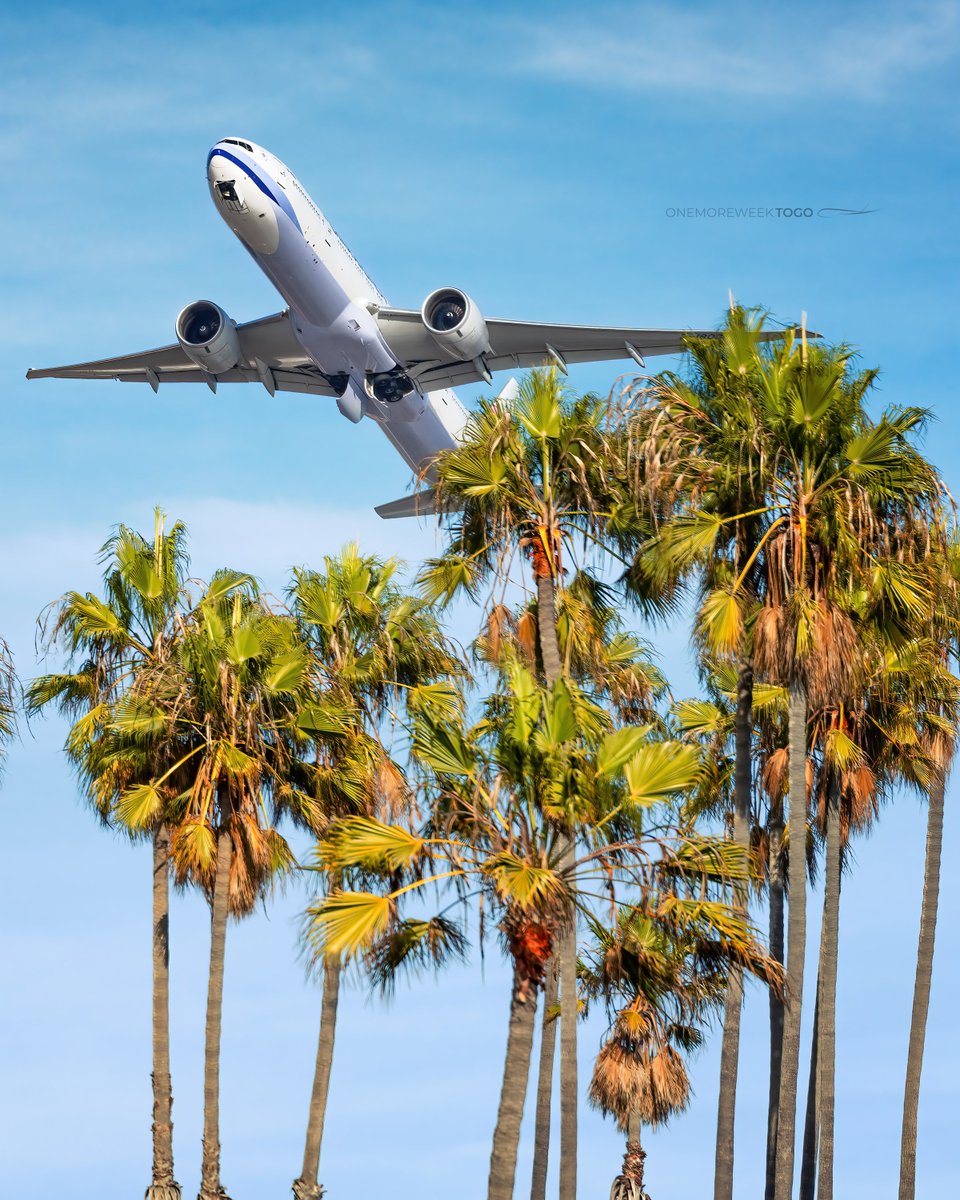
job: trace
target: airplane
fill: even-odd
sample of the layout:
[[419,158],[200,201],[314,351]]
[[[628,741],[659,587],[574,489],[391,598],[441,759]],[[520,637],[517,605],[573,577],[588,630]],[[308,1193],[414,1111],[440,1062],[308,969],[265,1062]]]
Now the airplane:
[[[433,482],[431,463],[441,451],[456,446],[469,416],[452,387],[482,381],[491,386],[495,372],[552,363],[565,374],[569,363],[631,359],[643,370],[646,357],[681,353],[685,337],[717,337],[716,331],[579,326],[484,318],[475,301],[461,288],[446,285],[429,293],[418,311],[391,307],[295,176],[276,156],[246,138],[224,137],[207,155],[207,179],[215,208],[283,298],[287,307],[274,314],[238,325],[212,300],[197,300],[183,307],[175,320],[176,344],[113,358],[27,372],[27,378],[80,378],[146,382],[157,394],[161,383],[206,383],[214,393],[220,383],[260,383],[272,398],[279,390],[331,397],[350,423],[372,418],[421,481]],[[433,512],[429,488],[376,507],[384,519]],[[513,379],[499,395],[506,402],[517,394]]]

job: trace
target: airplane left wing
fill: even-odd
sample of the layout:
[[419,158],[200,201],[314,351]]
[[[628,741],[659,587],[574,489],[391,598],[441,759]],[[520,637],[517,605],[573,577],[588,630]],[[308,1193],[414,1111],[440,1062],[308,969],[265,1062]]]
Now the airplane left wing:
[[311,393],[334,397],[336,392],[305,354],[290,329],[287,312],[282,312],[237,326],[242,358],[237,366],[214,377],[199,368],[185,353],[179,343],[159,348],[113,358],[44,369],[32,369],[27,372],[27,379],[46,378],[113,379],[132,382],[148,382],[156,391],[160,383],[207,383],[212,387],[219,383],[260,382],[270,390]]
[[[489,372],[535,366],[553,361],[562,369],[568,363],[632,359],[642,366],[644,358],[682,353],[685,337],[718,337],[717,330],[644,329],[621,327],[605,327],[526,322],[500,319],[485,319],[491,349],[483,358]],[[476,362],[459,360],[444,351],[426,329],[418,311],[382,307],[376,314],[378,325],[388,345],[404,363],[410,376],[425,390],[481,381],[485,377]]]

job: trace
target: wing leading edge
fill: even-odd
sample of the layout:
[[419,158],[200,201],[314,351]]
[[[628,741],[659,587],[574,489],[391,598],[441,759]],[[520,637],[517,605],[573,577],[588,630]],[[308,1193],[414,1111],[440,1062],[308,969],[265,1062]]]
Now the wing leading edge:
[[236,326],[243,358],[239,365],[214,377],[198,367],[177,344],[113,358],[50,368],[30,369],[26,378],[116,379],[129,382],[147,382],[156,390],[160,383],[206,383],[212,387],[220,383],[260,382],[270,390],[313,393],[332,397],[337,394],[325,378],[309,360],[290,329],[288,313],[283,312]]

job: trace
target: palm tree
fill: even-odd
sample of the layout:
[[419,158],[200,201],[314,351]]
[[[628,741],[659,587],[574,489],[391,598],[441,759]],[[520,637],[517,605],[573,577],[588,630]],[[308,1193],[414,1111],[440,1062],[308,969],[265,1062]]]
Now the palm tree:
[[945,760],[935,764],[929,786],[923,889],[919,938],[905,1084],[901,1141],[901,1159],[898,1200],[914,1200],[916,1185],[916,1152],[920,1082],[932,975],[938,904],[945,788],[951,758],[945,755]]
[[642,1124],[656,1128],[687,1107],[689,1084],[684,1056],[702,1044],[705,1024],[722,1005],[733,964],[778,987],[783,975],[779,966],[763,952],[741,910],[705,910],[694,920],[675,920],[654,897],[647,897],[639,907],[621,909],[612,930],[593,920],[594,947],[581,968],[588,995],[602,995],[614,1014],[611,1034],[597,1057],[590,1089],[591,1101],[602,1111],[613,1115],[628,1139],[622,1174],[614,1182],[610,1197],[627,1200],[642,1196],[644,1155],[639,1139]]
[[[649,648],[624,627],[609,589],[585,570],[579,570],[557,596],[557,642],[566,673],[610,711],[619,722],[657,725],[660,719],[654,705],[666,692],[666,680],[652,661]],[[553,1074],[557,1025],[559,978],[554,959],[545,970],[531,1188],[531,1200],[545,1200],[549,1158]],[[486,633],[476,642],[479,658],[497,665],[506,646],[530,666],[537,665],[536,627],[538,607],[535,600],[515,619],[504,606],[496,606],[491,613]]]
[[[904,1091],[898,1200],[913,1200],[916,1186],[916,1151],[920,1084],[932,975],[939,896],[939,884],[945,792],[955,750],[957,719],[955,712],[947,712],[947,727],[929,739],[930,769],[927,787],[928,811],[922,900],[917,959]],[[960,547],[955,528],[936,564],[932,586],[934,597],[934,643],[940,654],[941,670],[957,660],[956,622],[958,587],[960,576]]]
[[[527,669],[516,663],[504,670],[505,687],[488,699],[485,718],[465,731],[457,722],[419,715],[414,745],[415,757],[426,768],[430,813],[421,834],[365,818],[349,818],[335,825],[324,844],[327,860],[341,868],[403,867],[415,876],[386,892],[344,892],[332,895],[316,914],[316,933],[327,954],[355,952],[390,926],[402,898],[426,884],[446,879],[488,895],[514,966],[508,1043],[498,1120],[492,1145],[489,1200],[512,1198],[520,1126],[532,1048],[535,999],[556,936],[569,919],[572,873],[609,882],[656,878],[685,880],[681,862],[701,880],[706,869],[740,870],[740,863],[730,861],[725,846],[686,837],[658,838],[651,822],[643,845],[629,835],[640,813],[660,799],[691,786],[696,774],[697,751],[671,743],[651,743],[644,729],[610,729],[608,716],[573,685],[559,680],[551,690],[538,685]],[[564,832],[577,811],[581,834],[595,847],[571,864]],[[587,903],[579,890],[575,902]]]
[[[881,626],[864,632],[874,634],[864,648],[857,694],[849,703],[818,715],[814,722],[814,740],[822,745],[818,785],[819,819],[824,839],[825,875],[818,1003],[817,1091],[816,1115],[819,1128],[819,1195],[827,1200],[833,1195],[835,1087],[835,1029],[839,912],[841,875],[852,835],[870,829],[885,795],[904,782],[922,790],[931,790],[957,721],[958,683],[946,669],[940,649],[926,635],[893,645],[885,643]],[[816,1163],[805,1160],[806,1175],[811,1189]],[[917,620],[918,633],[925,635],[929,621]]]
[[[667,461],[682,461],[695,483],[734,476],[757,462],[756,508],[739,515],[752,523],[742,568],[716,572],[700,610],[700,625],[714,647],[738,647],[752,624],[753,667],[788,689],[788,746],[787,833],[795,848],[806,846],[809,709],[845,696],[857,652],[848,602],[837,581],[867,578],[885,528],[917,527],[936,499],[937,480],[909,442],[924,417],[918,410],[891,410],[872,423],[863,404],[876,373],[854,374],[848,349],[811,349],[788,332],[779,343],[761,346],[748,334],[742,335],[742,372],[749,386],[746,421],[733,421],[733,438],[739,457],[725,462],[726,477],[705,451],[706,467],[695,459],[695,438],[684,436],[682,420],[672,442],[689,452],[671,451]],[[774,1192],[777,1200],[785,1200],[792,1185],[798,1056],[805,934],[805,852],[789,855],[790,919],[787,999],[780,1052]],[[652,544],[670,571],[721,551],[739,519],[715,510],[722,495],[700,484],[701,508],[674,516]],[[671,444],[670,412],[655,411],[638,422],[640,446]],[[687,406],[696,424],[703,424],[700,395],[669,386],[667,395]],[[901,582],[892,568],[887,570],[887,608],[910,607],[897,593]],[[634,566],[641,581],[659,570],[656,554],[647,551]],[[721,1136],[718,1147],[720,1190],[729,1190],[729,1163]],[[776,1071],[778,1040],[774,1035],[772,1066]],[[640,473],[645,486],[655,487],[658,481]],[[656,462],[656,455],[644,454],[641,463]]]
[[[496,401],[483,403],[468,421],[460,446],[440,456],[435,465],[437,511],[447,516],[449,539],[445,556],[427,563],[420,577],[428,598],[448,600],[461,589],[477,597],[486,579],[505,584],[518,553],[530,564],[537,598],[537,637],[544,678],[550,687],[565,673],[557,633],[557,596],[562,587],[564,565],[582,545],[585,555],[604,554],[625,502],[625,468],[618,450],[619,440],[607,403],[594,396],[572,397],[561,388],[555,369],[532,371],[511,408]],[[574,904],[558,949],[561,1014],[561,1143],[560,1200],[575,1200],[577,1175],[576,928]],[[568,858],[575,858],[572,828],[564,832]],[[542,1060],[543,1090],[552,1076],[552,1065]]]
[[141,686],[144,676],[168,660],[180,635],[186,598],[184,588],[187,565],[184,525],[176,521],[167,531],[163,512],[157,508],[152,540],[121,524],[101,550],[105,597],[69,591],[50,611],[47,641],[65,645],[73,670],[36,679],[27,691],[27,712],[37,712],[52,704],[75,718],[65,747],[85,784],[87,795],[101,820],[137,837],[147,832],[153,843],[152,878],[153,1016],[152,1020],[153,1168],[146,1200],[179,1200],[181,1191],[174,1177],[169,1029],[169,867],[170,823],[176,819],[168,803],[160,802],[149,819],[134,827],[128,823],[120,795],[128,787],[156,775],[164,753],[150,738],[133,745],[112,726],[118,705]]
[[890,410],[874,423],[865,415],[864,400],[876,373],[853,374],[846,349],[807,350],[805,339],[799,353],[790,338],[764,362],[760,377],[765,417],[776,447],[775,488],[770,497],[764,541],[765,589],[755,628],[756,663],[770,678],[788,687],[788,782],[786,822],[790,839],[787,987],[780,1088],[775,1189],[776,1200],[789,1200],[793,1178],[798,1059],[805,942],[806,855],[796,850],[806,844],[809,709],[847,697],[858,653],[856,630],[849,608],[849,581],[883,576],[879,602],[895,621],[912,616],[917,596],[895,563],[877,564],[876,550],[885,546],[885,530],[916,527],[937,500],[939,487],[935,475],[909,441],[924,419],[919,410]]
[[[388,714],[398,720],[426,689],[436,696],[462,669],[447,644],[438,623],[423,600],[405,594],[396,581],[399,562],[361,555],[356,544],[350,544],[336,557],[325,558],[325,571],[295,570],[289,600],[309,652],[318,705],[328,716],[326,737],[308,712],[299,725],[313,735],[317,749],[313,784],[319,807],[313,830],[322,834],[325,823],[337,816],[359,811],[383,819],[402,814],[406,790],[401,772],[381,740],[381,731]],[[323,963],[323,993],[320,1030],[302,1168],[292,1187],[297,1200],[318,1200],[322,1193],[318,1178],[321,1146],[334,1047],[341,969],[340,959],[328,956]]]
[[[785,742],[786,690],[758,680],[751,687],[752,738],[757,791],[768,796],[767,820],[761,822],[759,812],[753,815],[749,833],[750,881],[759,893],[766,887],[769,905],[768,953],[774,962],[783,963],[783,839],[782,808],[787,757]],[[698,809],[707,817],[722,817],[729,832],[734,824],[729,795],[734,787],[737,743],[734,736],[737,725],[739,690],[744,679],[736,664],[704,657],[700,659],[709,698],[676,702],[671,711],[684,736],[696,739],[703,748],[711,767],[697,798]],[[776,1106],[779,1093],[779,1059],[783,1013],[783,989],[769,987],[771,1065],[768,1125],[768,1169],[776,1135]],[[732,1025],[729,986],[724,1001],[723,1046],[731,1044],[731,1030],[739,1031],[739,1010]],[[730,969],[731,980],[741,974],[735,962]],[[742,899],[744,888],[739,898],[741,913],[748,911]]]
[[259,599],[249,576],[221,571],[213,579],[190,614],[173,656],[153,671],[138,694],[121,703],[116,722],[131,733],[156,730],[174,764],[147,782],[126,788],[120,802],[133,826],[148,825],[160,808],[167,778],[179,782],[176,804],[181,816],[173,832],[171,856],[178,883],[201,886],[211,905],[211,945],[205,1033],[203,1145],[200,1200],[221,1200],[226,1195],[220,1183],[219,1070],[225,941],[228,916],[248,914],[271,881],[293,865],[293,855],[274,823],[288,795],[289,778],[303,742],[296,720],[309,691],[307,654],[291,618],[272,613]]
[[[697,580],[699,595],[695,625],[697,639],[709,659],[726,658],[736,664],[733,775],[729,825],[732,838],[745,854],[750,850],[753,767],[751,734],[754,673],[751,623],[763,586],[762,547],[773,460],[757,397],[761,345],[777,335],[764,331],[765,315],[733,304],[718,338],[688,340],[686,369],[683,376],[670,372],[637,383],[638,404],[630,420],[635,485],[659,518],[656,535],[644,542],[627,578],[632,592],[649,603],[651,586],[667,596],[692,573]],[[734,1134],[743,981],[734,966],[725,999],[716,1143],[715,1200],[733,1200]],[[747,895],[742,890],[737,900],[746,911]],[[775,991],[771,991],[771,1006],[781,1003]]]

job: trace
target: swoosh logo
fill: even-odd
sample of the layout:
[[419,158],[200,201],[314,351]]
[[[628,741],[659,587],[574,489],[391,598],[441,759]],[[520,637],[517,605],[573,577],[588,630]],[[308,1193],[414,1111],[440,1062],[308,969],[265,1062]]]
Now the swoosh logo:
[[841,215],[864,215],[877,212],[877,210],[866,208],[857,210],[845,208],[829,207],[825,207],[818,210],[818,216],[823,217],[827,217]]

